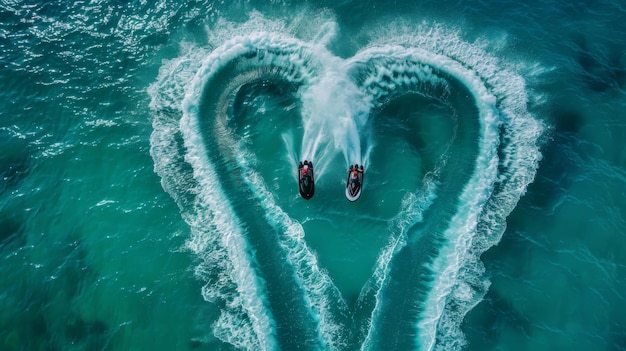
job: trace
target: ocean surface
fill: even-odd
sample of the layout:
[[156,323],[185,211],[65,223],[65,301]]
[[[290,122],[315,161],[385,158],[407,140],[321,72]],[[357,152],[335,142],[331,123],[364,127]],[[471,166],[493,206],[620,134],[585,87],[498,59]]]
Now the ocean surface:
[[[84,1],[0,0],[0,350],[535,350],[626,350],[626,5],[625,1],[337,1]],[[305,159],[313,161],[316,185],[315,196],[307,202],[298,193],[297,163]],[[352,203],[345,199],[346,170],[354,162],[365,166],[362,198]]]

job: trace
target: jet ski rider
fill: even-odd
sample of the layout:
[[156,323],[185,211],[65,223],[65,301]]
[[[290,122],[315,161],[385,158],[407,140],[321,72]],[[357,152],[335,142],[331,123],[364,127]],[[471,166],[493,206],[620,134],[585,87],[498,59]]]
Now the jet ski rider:
[[358,179],[358,173],[362,173],[363,172],[362,167],[360,170],[357,163],[353,167],[351,164],[350,168],[351,176],[351,182],[356,182]]

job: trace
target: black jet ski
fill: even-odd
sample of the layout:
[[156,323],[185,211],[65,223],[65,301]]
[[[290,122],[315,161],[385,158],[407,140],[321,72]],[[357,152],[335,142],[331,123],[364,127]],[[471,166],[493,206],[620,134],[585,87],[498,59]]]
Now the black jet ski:
[[362,164],[359,168],[358,163],[353,166],[351,165],[348,171],[347,181],[346,186],[346,197],[350,202],[354,202],[360,198],[362,189],[364,170]]
[[315,189],[314,182],[314,175],[313,166],[311,161],[304,160],[304,162],[300,162],[298,169],[299,189],[301,196],[305,199],[310,199],[313,197]]

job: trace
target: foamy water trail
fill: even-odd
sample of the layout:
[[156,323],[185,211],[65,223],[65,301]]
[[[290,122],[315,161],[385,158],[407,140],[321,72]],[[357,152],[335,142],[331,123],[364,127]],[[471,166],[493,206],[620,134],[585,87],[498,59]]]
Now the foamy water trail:
[[[444,99],[450,91],[446,80],[438,76],[432,67],[420,62],[419,57],[406,53],[406,48],[396,47],[387,47],[374,50],[361,52],[349,61],[352,68],[351,73],[360,86],[371,97],[372,107],[379,107],[385,104],[395,96],[412,92],[416,92],[435,99]],[[391,262],[398,252],[416,238],[409,238],[409,232],[418,223],[423,222],[425,213],[431,206],[437,197],[437,188],[441,169],[447,160],[447,150],[450,146],[451,140],[444,149],[435,168],[425,175],[419,190],[409,193],[404,197],[400,211],[389,223],[389,230],[390,236],[388,245],[379,254],[373,275],[368,284],[367,288],[362,291],[360,296],[361,302],[366,304],[366,299],[373,299],[373,306],[367,333],[361,346],[361,350],[377,349],[372,340],[376,338],[377,329],[383,316],[382,303],[385,299],[385,288],[394,278],[391,274]],[[383,56],[380,51],[388,51]]]
[[[265,211],[265,219],[278,231],[281,245],[286,251],[290,262],[305,294],[305,299],[311,315],[318,325],[320,342],[328,348],[337,349],[342,342],[340,328],[333,320],[333,315],[329,301],[334,301],[334,308],[345,309],[345,305],[340,294],[325,271],[318,266],[316,258],[304,241],[304,231],[300,223],[293,220],[276,204],[272,194],[266,187],[261,177],[253,170],[250,163],[254,156],[243,148],[240,142],[231,139],[230,141],[221,140],[228,145],[236,145],[236,160],[240,168],[249,170],[246,174],[245,182],[259,199]],[[210,163],[203,148],[203,141],[199,135],[199,120],[203,117],[198,112],[202,94],[206,85],[218,71],[230,61],[245,56],[252,51],[256,51],[260,55],[270,57],[269,64],[274,67],[279,66],[290,67],[282,77],[293,83],[301,83],[303,74],[294,72],[306,72],[307,63],[299,55],[308,53],[308,45],[291,39],[267,33],[263,35],[256,34],[251,37],[237,37],[216,50],[207,58],[194,79],[193,85],[186,95],[183,105],[184,116],[181,120],[181,128],[185,137],[185,145],[192,151],[189,160],[198,162],[192,162],[194,169],[203,169],[206,163]],[[317,115],[304,113],[305,141],[307,140],[307,131],[317,131],[311,144],[315,147],[320,141],[321,130],[327,121]],[[316,78],[306,77],[303,84],[304,95],[311,91],[311,86],[315,87]],[[253,293],[257,290],[240,285],[243,290]],[[307,99],[303,98],[306,112]],[[223,133],[223,138],[228,138],[228,133]],[[311,149],[312,154],[316,153],[316,149]]]
[[[328,133],[331,137],[326,142],[331,144],[336,150],[341,150],[347,165],[351,163],[363,163],[362,147],[360,137],[361,131],[367,123],[371,105],[368,98],[345,74],[342,62],[337,58],[327,55],[327,69],[319,81],[303,93],[304,112],[309,118],[321,122],[319,133]],[[307,142],[305,137],[303,143]]]
[[[228,101],[241,86],[259,77],[277,77],[297,86],[302,105],[303,138],[299,156],[290,135],[281,135],[289,151],[288,162],[313,158],[319,178],[337,153],[343,154],[346,164],[366,164],[374,144],[371,135],[371,114],[399,95],[414,91],[445,102],[452,91],[451,80],[462,85],[471,95],[477,111],[476,159],[469,179],[450,200],[460,204],[447,219],[447,228],[440,233],[443,243],[427,266],[434,278],[414,324],[415,345],[425,350],[459,350],[465,343],[460,326],[465,315],[485,294],[489,284],[479,256],[500,240],[506,219],[533,178],[540,156],[537,141],[544,128],[527,111],[524,81],[476,43],[470,44],[461,40],[458,34],[439,25],[413,27],[408,36],[381,31],[368,47],[346,61],[336,57],[325,48],[335,35],[336,23],[330,21],[312,38],[313,44],[290,36],[251,28],[245,33],[224,41],[212,51],[192,50],[182,58],[165,64],[158,81],[151,89],[154,131],[151,140],[151,152],[165,189],[175,198],[192,232],[188,247],[205,261],[196,272],[206,283],[202,296],[223,306],[223,313],[214,326],[214,335],[238,348],[271,350],[278,347],[272,313],[265,298],[265,283],[255,270],[255,256],[251,254],[245,231],[220,184],[220,178],[213,166],[202,136],[202,118],[228,118]],[[326,271],[320,267],[315,254],[306,243],[303,226],[281,208],[260,174],[253,170],[255,154],[231,132],[217,134],[223,143],[234,150],[236,168],[248,170],[245,183],[258,200],[266,221],[274,230],[304,297],[308,313],[315,322],[320,345],[326,349],[342,349],[355,346],[348,343],[349,326],[340,324],[338,316],[347,313],[346,302]],[[400,210],[389,225],[389,242],[381,251],[368,286],[361,293],[361,302],[372,307],[360,349],[373,349],[387,287],[394,278],[390,272],[390,265],[397,253],[413,243],[409,238],[416,223],[425,221],[424,214],[438,198],[439,179],[436,173],[424,177],[421,188],[406,195]],[[225,90],[217,93],[219,111],[201,112],[206,87],[212,84]],[[232,70],[236,75],[226,86],[214,78],[224,70]],[[287,29],[273,23],[279,32]]]
[[[477,218],[489,197],[496,179],[498,162],[497,149],[500,142],[498,132],[499,123],[498,118],[498,111],[495,105],[496,99],[489,92],[475,72],[468,70],[460,63],[447,57],[418,49],[393,46],[371,49],[364,53],[369,57],[383,57],[387,59],[395,59],[401,62],[413,60],[432,67],[449,75],[463,83],[473,95],[478,109],[478,117],[481,126],[480,130],[478,152],[474,174],[466,186],[459,199],[460,206],[457,213],[450,222],[450,228],[444,233],[444,237],[452,242],[471,242],[471,238],[475,232]],[[438,331],[437,326],[442,316],[439,312],[446,301],[447,294],[441,294],[445,298],[436,302],[428,301],[425,305],[425,310],[420,318],[418,331],[419,337],[415,343],[424,345],[424,349],[431,349]],[[431,268],[436,277],[435,290],[439,290],[439,285],[456,285],[457,278],[456,274],[460,266],[458,261],[447,261],[439,265],[435,263]],[[465,257],[469,252],[466,246],[445,245],[438,257]],[[438,258],[436,262],[442,260]]]
[[[392,46],[391,51],[410,55],[460,81],[472,94],[479,111],[479,117],[481,125],[479,151],[474,174],[465,187],[460,197],[462,205],[452,219],[444,235],[448,242],[441,250],[431,268],[435,275],[435,281],[425,304],[426,308],[416,325],[418,333],[416,344],[427,350],[457,350],[466,345],[460,327],[463,317],[486,293],[488,282],[482,275],[484,270],[479,258],[484,251],[499,241],[505,225],[505,218],[512,210],[534,176],[540,156],[538,141],[543,129],[540,123],[529,114],[526,108],[527,97],[523,79],[518,75],[502,67],[502,63],[475,44],[471,45],[463,41],[453,32],[436,26],[432,28],[420,28],[410,45],[418,45],[428,51],[404,50]],[[386,57],[394,56],[389,49],[373,49]],[[397,39],[401,44],[406,39]]]
[[368,329],[364,340],[361,346],[361,350],[367,350],[372,349],[371,342],[375,332],[375,326],[379,325],[380,311],[380,304],[384,297],[384,286],[389,283],[391,278],[390,271],[390,263],[396,253],[406,246],[409,240],[408,236],[408,232],[415,224],[423,221],[423,215],[436,198],[437,183],[434,177],[429,176],[424,179],[422,189],[415,193],[410,193],[406,195],[402,202],[401,210],[390,222],[390,240],[378,256],[374,272],[366,290],[362,290],[360,298],[362,301],[372,290],[374,301]]
[[[203,161],[206,156],[192,145],[189,153],[184,152],[177,137],[184,128],[180,128],[179,119],[182,114],[180,99],[186,86],[197,70],[201,57],[207,54],[201,50],[191,50],[186,56],[168,63],[161,70],[159,79],[150,89],[152,100],[151,107],[154,113],[153,122],[154,131],[151,137],[151,153],[155,163],[155,170],[162,178],[163,187],[170,193],[180,207],[183,217],[191,229],[191,237],[186,245],[204,262],[196,268],[196,274],[207,282],[202,291],[204,298],[222,306],[222,313],[213,326],[214,335],[224,341],[243,349],[274,349],[276,344],[270,311],[265,307],[266,302],[261,299],[263,286],[252,269],[244,233],[237,221],[231,214],[229,202],[219,185],[215,171],[209,163]],[[193,176],[184,165],[184,159],[194,165]]]
[[[457,349],[465,344],[460,325],[463,317],[484,295],[489,283],[482,277],[483,269],[479,259],[480,254],[497,242],[506,218],[534,176],[539,156],[537,140],[542,130],[541,125],[530,116],[525,107],[526,96],[522,78],[495,65],[496,61],[479,48],[464,43],[452,34],[440,33],[444,40],[453,42],[451,53],[442,48],[440,43],[432,47],[432,51],[396,45],[389,45],[367,49],[357,54],[353,60],[356,64],[364,66],[365,76],[361,73],[361,84],[381,103],[385,103],[398,88],[421,86],[425,84],[445,86],[432,71],[436,70],[461,82],[472,94],[479,113],[480,129],[479,151],[473,176],[466,185],[459,199],[460,206],[443,235],[448,241],[430,267],[436,277],[434,285],[425,304],[425,309],[416,325],[417,338],[416,344],[427,350],[435,349],[448,350]],[[405,239],[400,236],[386,249],[380,257],[376,276],[386,277],[384,269],[393,255],[389,253],[406,245]],[[499,129],[503,123],[507,134],[501,139]],[[376,306],[373,315],[371,328],[376,328]],[[510,182],[516,184],[501,188],[500,184]],[[370,333],[362,347],[367,350]],[[498,149],[504,155],[503,159],[498,158]],[[475,55],[466,61],[468,55]],[[498,166],[506,172],[499,171]]]
[[[309,308],[309,312],[318,323],[320,340],[325,349],[336,350],[341,349],[345,344],[344,336],[346,332],[343,327],[335,321],[334,315],[347,309],[347,305],[341,294],[326,271],[319,267],[317,257],[306,243],[304,230],[301,224],[290,217],[276,202],[272,193],[268,190],[262,177],[256,171],[249,171],[245,178],[246,183],[253,193],[257,194],[265,211],[265,218],[281,235],[279,239],[282,247],[286,250],[290,262],[294,269],[301,287],[305,292],[305,299]],[[254,155],[243,147],[241,141],[237,145],[237,162],[243,169],[253,169]]]
[[334,157],[337,149],[342,152],[347,166],[354,163],[363,164],[368,150],[367,146],[361,141],[361,134],[367,125],[371,107],[371,99],[345,74],[346,62],[334,56],[324,48],[318,46],[316,54],[324,64],[324,69],[320,73],[319,79],[302,90],[304,135],[302,142],[302,159],[318,159],[323,170]]

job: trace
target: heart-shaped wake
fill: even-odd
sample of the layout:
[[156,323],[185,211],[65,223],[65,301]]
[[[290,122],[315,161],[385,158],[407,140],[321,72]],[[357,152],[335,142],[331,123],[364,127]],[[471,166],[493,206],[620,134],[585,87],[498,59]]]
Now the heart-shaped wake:
[[[165,189],[174,197],[193,233],[188,245],[202,260],[196,274],[206,282],[202,295],[221,309],[212,334],[233,346],[250,350],[297,349],[383,349],[392,343],[396,349],[455,349],[464,343],[459,326],[464,315],[485,293],[489,283],[482,275],[481,253],[499,241],[507,217],[534,176],[540,154],[536,142],[543,128],[527,111],[523,78],[501,67],[499,62],[480,48],[461,41],[457,35],[435,26],[417,31],[410,42],[368,46],[346,60],[333,55],[325,46],[278,32],[253,32],[235,36],[210,51],[198,48],[164,65],[157,82],[151,88],[154,131],[151,152]],[[350,204],[344,199],[346,169],[353,163],[364,164],[368,176],[360,201]],[[307,159],[315,162],[315,197],[305,202],[297,193],[297,162]]]

